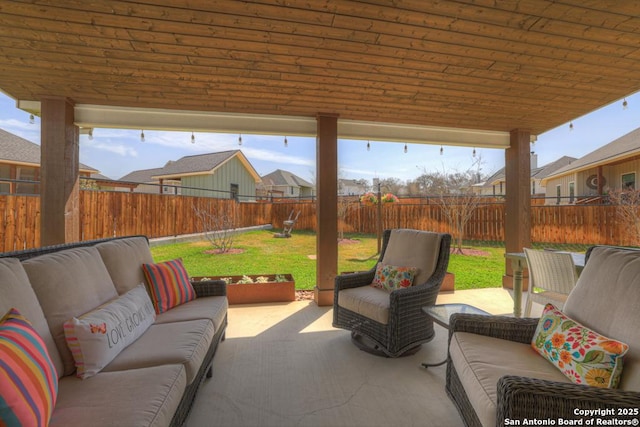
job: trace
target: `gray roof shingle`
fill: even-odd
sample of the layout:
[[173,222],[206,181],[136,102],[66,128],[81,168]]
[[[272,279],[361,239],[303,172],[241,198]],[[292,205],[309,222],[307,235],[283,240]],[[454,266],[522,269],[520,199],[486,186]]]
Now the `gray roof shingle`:
[[[34,166],[40,166],[41,155],[40,152],[40,145],[34,143],[0,128],[0,160],[4,160],[8,162],[15,162],[31,164]],[[98,172],[98,170],[84,164],[80,163],[79,166],[81,170],[91,172]]]
[[154,168],[150,169],[139,170],[133,171],[126,175],[120,178],[119,181],[141,183],[148,183],[157,182],[152,177],[162,172],[164,168]]
[[208,172],[225,162],[236,154],[240,152],[240,150],[232,150],[228,151],[188,156],[183,157],[175,161],[169,162],[165,165],[157,175],[165,176],[170,175],[180,175],[189,173]]
[[313,188],[313,184],[312,184],[305,180],[290,172],[278,169],[262,177],[263,184],[266,185],[285,186],[302,187],[306,187]]
[[578,170],[582,170],[597,166],[601,164],[606,163],[622,156],[628,156],[633,154],[640,153],[640,127],[615,140],[593,151],[558,170],[551,176],[561,176]]

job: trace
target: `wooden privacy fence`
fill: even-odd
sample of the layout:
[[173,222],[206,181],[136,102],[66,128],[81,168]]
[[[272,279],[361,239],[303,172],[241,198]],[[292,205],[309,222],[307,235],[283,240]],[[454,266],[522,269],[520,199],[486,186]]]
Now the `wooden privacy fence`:
[[[282,228],[282,223],[292,212],[300,214],[294,230],[316,230],[317,224],[315,203],[305,202],[261,203],[239,203],[229,199],[118,192],[80,191],[80,225],[82,239],[87,240],[107,237],[143,234],[151,238],[203,232],[193,209],[204,209],[210,212],[225,212],[235,217],[237,227],[244,227],[271,224],[277,228]],[[531,209],[531,241],[549,243],[601,244],[636,245],[630,226],[621,223],[616,214],[616,206],[554,206],[534,205]],[[40,241],[40,200],[38,196],[0,195],[0,248],[1,252],[37,247]],[[407,204],[399,203],[382,206],[382,228],[411,228],[449,233],[449,226],[437,204]],[[504,204],[495,203],[482,205],[476,209],[466,228],[465,239],[485,241],[504,241]],[[371,234],[376,233],[377,209],[356,202],[349,205],[344,217],[338,221],[344,231]]]

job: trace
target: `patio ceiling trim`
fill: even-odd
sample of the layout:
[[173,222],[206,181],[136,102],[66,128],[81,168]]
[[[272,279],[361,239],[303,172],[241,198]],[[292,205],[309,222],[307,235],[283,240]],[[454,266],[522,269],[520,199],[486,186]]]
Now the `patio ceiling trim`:
[[[298,136],[315,137],[317,128],[316,117],[225,113],[214,112],[140,108],[77,104],[75,108],[75,124],[81,128],[106,128],[175,131]],[[338,120],[338,138],[350,140],[367,140],[391,142],[467,146],[502,149],[509,148],[509,132],[413,125],[350,120]],[[29,101],[18,101],[18,107],[38,115],[40,110],[39,102]]]

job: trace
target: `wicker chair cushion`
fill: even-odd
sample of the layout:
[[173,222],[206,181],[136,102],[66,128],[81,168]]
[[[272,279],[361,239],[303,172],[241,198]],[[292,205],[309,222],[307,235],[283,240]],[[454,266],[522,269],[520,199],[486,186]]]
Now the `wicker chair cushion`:
[[346,289],[339,292],[338,299],[338,305],[382,324],[387,324],[389,320],[390,297],[387,291],[369,286],[362,286],[356,288]]
[[72,375],[76,369],[73,357],[67,345],[62,324],[73,317],[84,314],[118,296],[115,287],[96,247],[82,247],[46,254],[26,260],[22,263],[40,303],[64,365],[64,375]]
[[425,283],[431,276],[435,270],[438,259],[441,239],[441,234],[416,230],[404,229],[393,229],[391,233],[389,240],[382,262],[383,264],[401,266],[409,266],[416,267],[418,270],[413,283],[417,285]]
[[557,369],[533,350],[530,345],[476,334],[461,332],[456,332],[452,337],[449,348],[451,360],[457,372],[469,400],[483,426],[496,426],[497,384],[499,379],[505,375],[517,375],[569,383],[571,381]]
[[605,336],[621,341],[629,345],[630,349],[624,357],[624,368],[619,386],[621,390],[640,391],[640,328],[638,328],[638,308],[640,304],[640,251],[623,251],[609,247],[595,247],[575,287],[567,299],[563,310],[566,315],[585,326],[594,330]]
[[107,269],[119,294],[122,295],[135,287],[140,283],[145,283],[145,278],[141,266],[144,264],[150,264],[154,262],[147,239],[143,237],[132,237],[132,238],[113,240],[95,245],[101,255]]
[[31,322],[34,329],[45,343],[51,359],[55,367],[59,378],[63,371],[63,364],[59,353],[50,331],[40,304],[36,296],[23,267],[19,260],[14,258],[0,259],[0,315],[5,313],[14,307]]

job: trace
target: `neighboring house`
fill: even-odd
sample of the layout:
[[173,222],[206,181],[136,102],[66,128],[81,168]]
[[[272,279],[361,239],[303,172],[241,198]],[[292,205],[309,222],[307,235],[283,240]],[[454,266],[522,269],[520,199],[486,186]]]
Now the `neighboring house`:
[[[40,162],[41,158],[40,149],[40,145],[36,144],[2,129],[0,129],[0,193],[19,194],[39,194],[39,186],[36,182],[40,182]],[[79,173],[81,177],[89,177],[99,171],[89,166],[79,163]],[[27,181],[34,181],[32,182],[14,182],[8,180]]]
[[362,180],[346,179],[338,179],[338,195],[346,196],[351,195],[361,195],[367,192],[367,186]]
[[[164,182],[161,191],[160,181],[154,177],[157,175],[161,174],[164,168],[151,168],[153,169],[148,169],[133,171],[117,180],[123,184],[131,184],[131,190],[135,192],[160,194],[158,193],[169,194],[180,194],[180,180],[168,180]],[[167,163],[167,165],[172,162],[171,161]]]
[[262,177],[262,183],[259,188],[259,195],[266,197],[300,198],[311,199],[315,196],[315,189],[313,184],[294,174],[284,170],[278,169]]
[[240,150],[233,150],[223,152],[186,156],[175,161],[169,162],[159,171],[152,173],[151,178],[158,181],[162,192],[164,192],[164,186],[169,182],[179,182],[181,186],[180,190],[182,195],[189,196],[224,198],[230,198],[240,201],[255,201],[257,183],[261,181],[260,177],[248,160]]
[[[540,167],[537,166],[537,154],[531,152],[531,176],[530,195],[546,195],[546,189],[544,183],[544,179],[560,169],[572,163],[576,159],[569,156],[564,156],[552,162]],[[496,196],[504,196],[506,193],[506,184],[505,169],[502,168],[487,179],[483,185],[478,185],[474,186],[474,192],[481,195]]]
[[564,204],[596,202],[610,190],[617,190],[625,188],[638,188],[636,183],[638,173],[640,173],[640,128],[631,132],[586,155],[548,176],[544,180],[547,190],[546,195],[548,204]]

